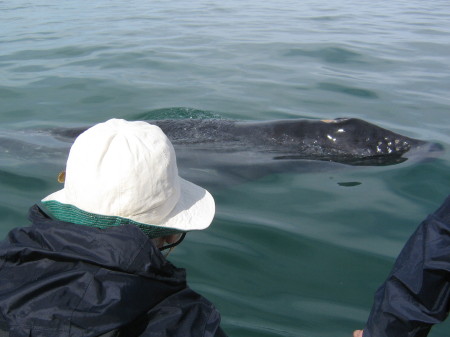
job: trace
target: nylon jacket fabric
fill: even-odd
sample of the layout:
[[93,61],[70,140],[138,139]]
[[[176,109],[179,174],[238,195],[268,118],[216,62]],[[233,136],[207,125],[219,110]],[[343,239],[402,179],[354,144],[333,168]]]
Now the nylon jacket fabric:
[[372,309],[363,333],[363,337],[422,337],[427,336],[432,326],[446,319],[450,308],[450,195],[438,210],[423,221],[408,241],[398,257],[391,273],[385,282],[376,293]]
[[132,225],[119,226],[104,230],[50,219],[35,206],[30,209],[31,227],[15,228],[0,245],[0,330],[9,331],[9,337],[51,337],[68,336],[72,337],[111,336],[173,337],[200,336],[204,337],[225,336],[220,328],[220,315],[211,303],[188,287],[184,270],[177,268],[167,261],[144,233]]

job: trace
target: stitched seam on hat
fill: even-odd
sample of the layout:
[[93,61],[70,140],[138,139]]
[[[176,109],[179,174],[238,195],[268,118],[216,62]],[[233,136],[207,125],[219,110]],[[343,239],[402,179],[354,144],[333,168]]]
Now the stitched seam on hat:
[[153,238],[184,232],[174,228],[169,228],[160,226],[141,223],[133,220],[117,216],[110,216],[92,213],[82,210],[73,205],[61,203],[57,201],[51,200],[49,201],[43,201],[44,204],[54,217],[59,220],[92,227],[103,229],[124,225],[132,225],[136,226],[144,232],[148,237]]

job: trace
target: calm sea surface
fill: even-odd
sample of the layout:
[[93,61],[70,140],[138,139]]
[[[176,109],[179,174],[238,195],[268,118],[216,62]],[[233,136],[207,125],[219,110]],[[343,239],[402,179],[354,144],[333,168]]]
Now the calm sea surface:
[[[188,117],[212,117],[251,120],[358,117],[408,136],[441,143],[445,150],[438,158],[381,167],[326,166],[318,171],[270,175],[233,186],[222,180],[222,187],[210,189],[217,202],[217,215],[209,231],[189,234],[186,242],[173,253],[171,260],[178,266],[187,268],[190,285],[215,303],[222,313],[224,329],[232,336],[255,337],[273,336],[344,337],[363,325],[371,307],[373,293],[386,276],[405,241],[424,217],[438,207],[450,190],[450,4],[449,0],[369,1],[291,1],[285,0],[253,1],[105,1],[33,1],[15,0],[0,2],[0,231],[1,238],[13,227],[27,224],[26,214],[30,205],[60,187],[55,178],[64,165],[68,144],[63,145],[43,130],[49,127],[67,127],[93,124],[114,117],[133,119]],[[431,336],[449,337],[450,321],[433,329]]]

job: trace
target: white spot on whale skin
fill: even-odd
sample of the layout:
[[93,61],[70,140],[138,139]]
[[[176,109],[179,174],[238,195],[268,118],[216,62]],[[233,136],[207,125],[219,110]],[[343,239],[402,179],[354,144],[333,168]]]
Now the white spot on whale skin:
[[336,138],[334,138],[330,135],[326,135],[328,136],[326,137],[334,142],[336,141]]
[[341,128],[342,129],[338,129],[337,132],[338,133],[344,133],[345,131],[345,130]]
[[382,152],[379,146],[377,146],[376,150],[377,148],[377,153],[381,153]]

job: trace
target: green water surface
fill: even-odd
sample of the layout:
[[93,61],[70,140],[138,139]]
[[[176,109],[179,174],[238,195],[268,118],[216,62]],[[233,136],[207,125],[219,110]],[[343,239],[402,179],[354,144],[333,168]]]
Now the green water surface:
[[[0,233],[3,238],[10,229],[27,224],[26,213],[32,204],[61,187],[55,178],[64,165],[67,148],[43,131],[49,127],[69,127],[93,124],[114,117],[130,119],[191,118],[206,117],[252,120],[358,117],[408,136],[439,143],[445,148],[438,157],[430,160],[408,160],[402,164],[379,167],[328,167],[301,173],[288,172],[270,175],[232,185],[219,174],[214,179],[222,180],[221,187],[210,189],[217,203],[217,214],[209,230],[188,235],[185,242],[173,252],[170,259],[178,266],[186,268],[190,285],[216,304],[222,315],[223,326],[230,336],[256,337],[275,336],[325,337],[350,336],[354,329],[362,328],[369,313],[374,292],[385,278],[404,243],[423,218],[439,206],[449,192],[450,100],[450,3],[446,1],[278,1],[163,1],[16,1],[0,1]],[[449,337],[450,326],[448,322],[434,328],[430,336]]]

